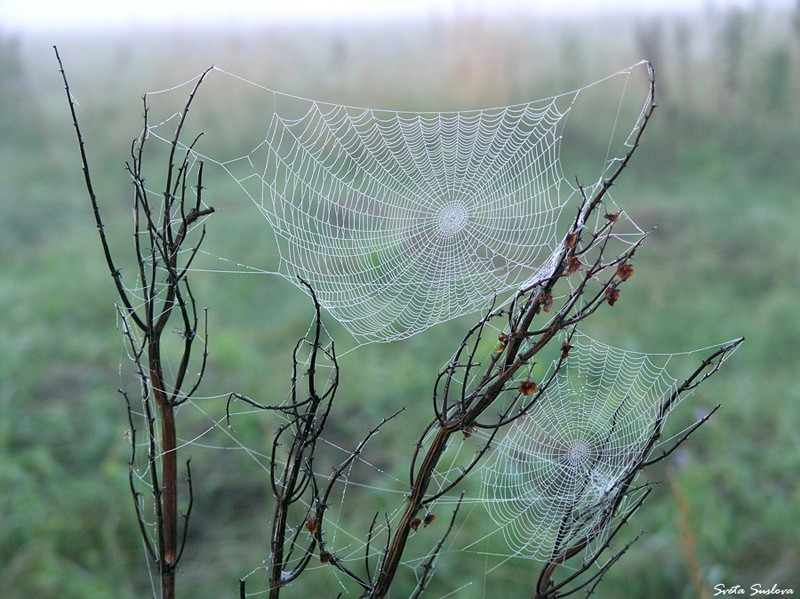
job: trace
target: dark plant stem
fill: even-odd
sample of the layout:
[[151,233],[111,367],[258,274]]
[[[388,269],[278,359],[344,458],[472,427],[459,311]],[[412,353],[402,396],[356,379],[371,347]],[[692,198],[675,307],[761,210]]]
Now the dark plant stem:
[[[175,408],[188,399],[197,389],[205,371],[207,352],[207,334],[196,382],[186,392],[184,384],[192,358],[198,327],[197,311],[186,275],[204,237],[201,233],[197,245],[185,253],[189,256],[179,265],[179,256],[189,233],[198,220],[214,211],[211,207],[201,207],[202,163],[199,168],[195,196],[187,211],[188,151],[182,162],[176,161],[176,152],[185,120],[194,97],[208,70],[199,78],[184,107],[172,141],[162,207],[154,214],[144,182],[142,157],[148,130],[146,96],[144,100],[144,131],[131,148],[132,163],[127,167],[134,184],[134,244],[137,267],[138,287],[143,295],[141,308],[136,308],[112,257],[96,194],[92,183],[85,147],[68,82],[58,50],[54,47],[61,73],[79,146],[85,182],[106,261],[122,305],[118,308],[123,322],[124,335],[130,347],[132,360],[141,383],[142,402],[145,410],[148,435],[148,467],[156,517],[155,539],[150,538],[133,472],[137,446],[132,442],[130,484],[140,531],[148,553],[160,573],[161,599],[175,599],[175,574],[184,550],[193,497],[191,474],[187,461],[187,477],[189,498],[187,512],[182,517],[179,511],[178,450]],[[181,320],[184,343],[177,369],[169,383],[162,364],[171,362],[162,345],[163,336],[173,315]],[[132,438],[136,437],[128,394],[123,392],[128,410]],[[181,518],[184,522],[182,540],[179,545]],[[163,289],[157,284],[160,279],[166,280]]]

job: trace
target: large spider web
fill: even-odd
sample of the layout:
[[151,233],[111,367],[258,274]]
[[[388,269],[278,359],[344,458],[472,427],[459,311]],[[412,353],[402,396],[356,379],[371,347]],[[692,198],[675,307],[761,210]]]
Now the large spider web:
[[[299,119],[272,118],[267,140],[245,158],[261,184],[261,195],[256,202],[277,235],[281,256],[281,272],[307,280],[316,290],[324,306],[355,335],[370,340],[388,340],[411,335],[437,323],[477,309],[496,292],[503,292],[536,274],[539,255],[554,246],[554,225],[563,204],[556,128],[564,115],[552,101],[487,111],[446,114],[403,114],[308,103],[306,113]],[[226,164],[233,172],[240,165]]]
[[[210,72],[261,93],[261,114],[252,124],[255,131],[266,127],[266,134],[250,149],[232,160],[196,153],[195,157],[221,165],[261,212],[274,234],[279,254],[278,265],[253,265],[265,272],[276,272],[303,289],[299,277],[311,284],[322,306],[361,343],[407,338],[439,323],[486,308],[495,296],[502,297],[549,274],[558,242],[556,224],[564,206],[578,191],[564,176],[561,163],[561,134],[578,96],[603,82],[625,85],[640,63],[581,89],[544,99],[506,107],[452,112],[413,112],[367,109],[328,103],[275,92],[215,68]],[[149,132],[167,141],[171,137],[159,128],[176,120],[170,117]],[[609,154],[605,167],[611,169],[616,156]]]

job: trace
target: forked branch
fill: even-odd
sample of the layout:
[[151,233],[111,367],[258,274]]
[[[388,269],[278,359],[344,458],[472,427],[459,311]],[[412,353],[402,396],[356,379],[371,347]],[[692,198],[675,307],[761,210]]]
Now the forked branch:
[[[138,280],[135,286],[142,296],[135,305],[112,256],[90,172],[85,146],[68,81],[58,50],[54,47],[65,89],[79,148],[86,187],[107,265],[121,303],[119,310],[124,328],[124,333],[141,387],[141,396],[148,433],[148,469],[150,477],[150,490],[156,514],[156,531],[153,540],[145,525],[140,494],[136,489],[133,471],[136,447],[133,442],[130,479],[134,505],[145,546],[160,575],[162,599],[173,599],[175,594],[175,573],[185,548],[188,522],[193,502],[192,478],[187,461],[188,507],[182,516],[178,508],[178,457],[177,432],[174,410],[196,391],[204,375],[207,357],[207,326],[203,332],[203,349],[196,381],[187,392],[184,388],[198,337],[198,311],[187,277],[188,269],[204,238],[204,230],[181,264],[182,249],[191,231],[203,217],[213,213],[214,208],[202,204],[202,163],[194,187],[189,185],[189,150],[178,163],[176,155],[187,113],[207,71],[197,81],[183,108],[183,112],[172,141],[162,202],[158,211],[153,209],[145,183],[142,158],[147,138],[147,100],[144,96],[144,126],[142,136],[132,146],[128,170],[134,182],[134,248]],[[182,323],[183,348],[176,361],[168,355],[162,342],[167,325],[176,316]],[[132,437],[136,434],[128,395],[123,393],[128,409]],[[177,362],[177,369],[171,377],[163,367],[171,362]],[[181,519],[184,525],[182,537],[179,531]]]

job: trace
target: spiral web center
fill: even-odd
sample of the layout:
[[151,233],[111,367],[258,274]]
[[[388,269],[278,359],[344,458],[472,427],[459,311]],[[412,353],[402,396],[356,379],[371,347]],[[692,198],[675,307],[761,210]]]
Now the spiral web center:
[[566,456],[568,464],[573,467],[578,467],[589,458],[590,452],[589,446],[583,439],[577,439],[568,446]]
[[441,237],[446,239],[452,237],[464,229],[468,221],[468,216],[466,208],[461,202],[450,202],[439,211],[437,223],[437,231]]

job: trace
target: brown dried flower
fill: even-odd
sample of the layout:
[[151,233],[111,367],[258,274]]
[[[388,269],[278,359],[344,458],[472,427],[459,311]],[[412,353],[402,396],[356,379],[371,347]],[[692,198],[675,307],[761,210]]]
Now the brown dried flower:
[[607,301],[610,306],[613,306],[619,298],[620,293],[619,289],[613,288],[608,288],[605,292],[605,296]]
[[572,274],[578,270],[581,266],[581,262],[576,256],[572,256],[568,259],[567,268],[567,274]]
[[305,526],[312,535],[317,533],[319,529],[319,523],[318,519],[313,517],[308,517],[305,523]]
[[632,277],[634,272],[634,267],[629,264],[619,264],[617,270],[617,275],[622,281],[626,281]]
[[553,303],[553,299],[552,295],[547,293],[542,300],[541,305],[542,308],[545,313],[549,313],[551,307]]

